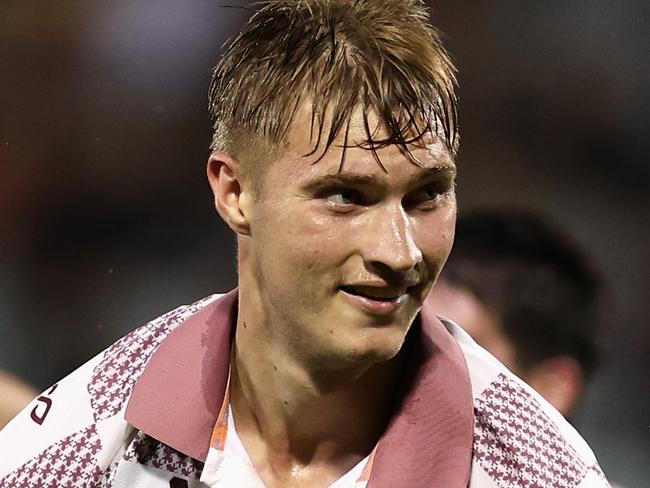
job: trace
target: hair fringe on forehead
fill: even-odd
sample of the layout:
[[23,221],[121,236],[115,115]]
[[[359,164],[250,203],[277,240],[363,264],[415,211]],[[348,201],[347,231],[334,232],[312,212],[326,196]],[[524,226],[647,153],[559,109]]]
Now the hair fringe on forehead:
[[[255,138],[273,147],[280,145],[286,137],[300,102],[309,99],[312,105],[311,132],[315,153],[323,147],[323,155],[341,132],[345,135],[345,147],[351,116],[360,107],[367,139],[359,145],[370,150],[381,166],[376,150],[389,145],[397,145],[412,162],[420,164],[409,150],[409,145],[419,141],[428,134],[441,135],[451,154],[455,153],[458,143],[458,131],[455,69],[436,30],[428,23],[428,11],[421,0],[269,0],[255,4],[256,9],[239,35],[227,45],[225,52],[214,70],[209,92],[209,108],[214,121],[214,137],[211,148],[236,152]],[[373,110],[378,115],[385,137],[379,137],[367,118]]]

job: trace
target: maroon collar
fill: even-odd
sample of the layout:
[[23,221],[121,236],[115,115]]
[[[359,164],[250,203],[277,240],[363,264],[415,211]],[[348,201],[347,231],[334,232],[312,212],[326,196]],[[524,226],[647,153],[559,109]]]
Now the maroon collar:
[[[437,486],[465,488],[468,482],[471,462],[473,427],[473,404],[469,375],[463,354],[453,338],[425,303],[418,325],[414,324],[405,347],[409,347],[409,373],[402,401],[378,445],[368,486],[372,488],[403,486]],[[229,369],[231,336],[236,322],[237,290],[233,290],[185,320],[159,346],[135,385],[125,415],[127,421],[140,430],[181,452],[205,462],[211,435],[223,401]]]
[[134,387],[125,414],[126,420],[136,428],[179,451],[196,459],[205,461],[209,447],[211,434],[222,405],[229,372],[231,333],[236,322],[237,289],[210,303],[187,319],[169,334],[154,353]]
[[454,339],[425,302],[420,314],[419,327],[415,323],[404,346],[409,348],[409,362],[404,394],[397,411],[379,442],[368,486],[372,488],[412,487],[418,486],[425,487],[467,488],[471,465],[473,437],[473,400],[469,374],[463,353]]

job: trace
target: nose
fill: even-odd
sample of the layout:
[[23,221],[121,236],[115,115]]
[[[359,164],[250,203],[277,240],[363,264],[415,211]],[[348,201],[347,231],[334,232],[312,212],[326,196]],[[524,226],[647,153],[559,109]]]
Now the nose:
[[400,202],[399,204],[391,205],[371,217],[370,229],[366,229],[368,238],[363,254],[364,261],[373,268],[393,271],[393,273],[405,274],[409,271],[414,270],[422,260],[422,252],[416,244],[413,225],[409,216]]

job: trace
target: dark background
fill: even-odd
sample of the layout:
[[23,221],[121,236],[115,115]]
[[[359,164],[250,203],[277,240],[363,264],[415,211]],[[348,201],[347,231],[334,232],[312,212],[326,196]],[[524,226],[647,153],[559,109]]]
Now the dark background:
[[[243,11],[220,6],[239,2],[198,0],[23,1],[1,0],[0,5],[0,365],[44,389],[132,328],[178,305],[235,285],[235,240],[214,211],[204,171],[210,135],[206,103],[207,84],[222,43],[246,18]],[[650,3],[646,0],[524,2],[520,1],[445,1],[434,2],[433,22],[443,30],[460,71],[462,142],[458,161],[460,212],[488,204],[524,205],[544,211],[568,229],[591,254],[608,282],[606,343],[609,353],[574,422],[591,444],[611,479],[631,487],[650,486],[650,398],[649,391],[650,339],[647,317],[650,313],[648,236],[650,175],[648,132],[650,65]]]

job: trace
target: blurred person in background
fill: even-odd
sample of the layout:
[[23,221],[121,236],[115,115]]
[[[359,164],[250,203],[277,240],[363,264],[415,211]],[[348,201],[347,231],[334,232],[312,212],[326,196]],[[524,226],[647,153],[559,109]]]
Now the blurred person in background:
[[0,429],[3,427],[29,403],[38,395],[37,391],[30,385],[13,375],[5,371],[0,370]]
[[597,342],[601,326],[600,305],[601,285],[599,277],[579,247],[563,231],[539,214],[528,210],[503,207],[476,210],[458,219],[454,248],[442,274],[428,299],[435,312],[458,322],[482,346],[535,389],[564,415],[568,416],[576,405],[598,363],[599,353]]

